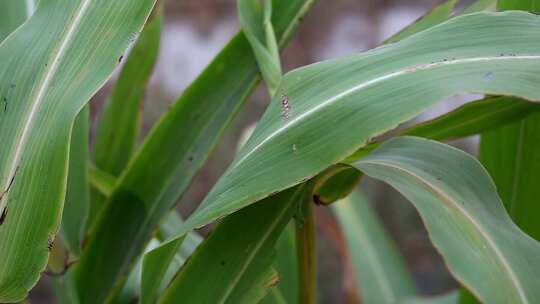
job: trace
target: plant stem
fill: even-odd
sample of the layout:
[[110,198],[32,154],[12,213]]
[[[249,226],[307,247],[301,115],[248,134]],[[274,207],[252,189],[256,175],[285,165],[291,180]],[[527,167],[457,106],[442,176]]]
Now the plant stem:
[[311,199],[307,199],[302,203],[300,215],[296,220],[296,229],[297,249],[299,284],[299,303],[306,304],[316,304],[317,274],[316,236],[316,229],[314,208],[314,204]]

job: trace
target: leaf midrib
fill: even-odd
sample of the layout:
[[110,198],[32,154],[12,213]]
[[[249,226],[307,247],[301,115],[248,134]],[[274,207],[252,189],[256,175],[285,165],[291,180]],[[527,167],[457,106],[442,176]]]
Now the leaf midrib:
[[10,153],[12,161],[5,181],[1,189],[5,189],[1,197],[0,206],[0,215],[6,207],[9,194],[9,184],[16,172],[18,167],[23,149],[27,142],[29,133],[31,129],[38,109],[55,74],[78,27],[81,21],[88,9],[92,0],[82,0],[78,7],[74,16],[66,26],[67,29],[60,40],[54,56],[50,64],[46,67],[44,76],[41,79],[37,87],[36,93],[32,96],[30,110],[24,124],[23,130],[19,138],[14,147],[14,151]]
[[[492,249],[502,266],[509,276],[510,280],[514,285],[519,296],[523,303],[529,303],[525,293],[522,288],[519,280],[515,273],[512,270],[506,258],[497,246],[488,232],[484,230],[483,226],[479,223],[464,209],[458,203],[453,200],[451,196],[425,179],[415,173],[400,166],[387,162],[368,160],[362,160],[357,163],[377,165],[392,168],[398,171],[400,171],[418,180],[429,188],[433,190],[437,196],[439,196],[442,200],[447,202],[450,206],[454,206],[458,211],[467,220],[478,230]],[[454,272],[450,269],[451,272]]]
[[385,74],[363,82],[336,95],[325,100],[307,111],[300,114],[287,122],[282,126],[263,139],[260,143],[255,146],[241,158],[235,162],[231,170],[235,168],[250,156],[262,146],[290,128],[290,127],[299,123],[306,117],[311,115],[341,100],[345,97],[363,89],[387,80],[401,76],[411,74],[420,71],[429,70],[443,66],[472,63],[486,61],[517,60],[540,59],[540,55],[494,55],[492,56],[472,57],[448,60],[426,64],[420,64],[403,68],[399,70]]

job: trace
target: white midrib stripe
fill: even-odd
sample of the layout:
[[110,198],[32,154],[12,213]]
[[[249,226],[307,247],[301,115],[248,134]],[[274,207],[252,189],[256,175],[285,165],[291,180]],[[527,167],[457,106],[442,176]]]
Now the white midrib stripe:
[[31,17],[35,10],[35,5],[34,0],[25,0],[26,2],[26,11],[28,19],[30,17]]
[[361,83],[334,96],[324,101],[319,104],[295,117],[287,122],[281,127],[273,132],[254,147],[235,163],[234,167],[235,167],[246,159],[263,145],[278,135],[284,132],[291,126],[299,123],[306,117],[314,113],[327,106],[340,101],[341,98],[354,93],[369,86],[400,76],[422,70],[426,70],[442,66],[458,64],[462,64],[486,61],[511,60],[536,59],[540,59],[540,55],[519,55],[513,56],[508,55],[504,56],[497,56],[475,57],[456,59],[409,67],[377,77]]
[[480,233],[492,249],[504,269],[508,274],[511,281],[515,287],[520,298],[523,304],[528,304],[529,302],[527,297],[521,286],[520,282],[516,275],[513,271],[505,257],[491,237],[477,221],[460,205],[451,198],[451,196],[442,191],[431,183],[414,173],[402,167],[389,163],[370,160],[362,160],[357,163],[377,165],[392,168],[405,173],[417,179],[441,196],[441,198],[449,203],[457,209]]
[[[15,151],[12,157],[11,167],[7,176],[6,183],[2,188],[4,191],[8,191],[9,184],[17,170],[20,160],[24,145],[25,145],[38,109],[43,98],[60,64],[81,20],[86,12],[92,0],[82,0],[82,1],[77,10],[76,15],[72,18],[71,23],[67,26],[67,30],[61,40],[55,55],[47,68],[44,76],[38,86],[36,92],[31,101],[30,112],[26,120],[20,137],[15,147]],[[0,215],[3,211],[8,201],[9,192],[5,193],[0,202]]]
[[[375,273],[375,279],[379,282],[379,286],[381,286],[381,290],[386,294],[386,303],[393,303],[396,299],[395,295],[383,268],[382,264],[377,255],[376,251],[373,247],[369,234],[365,233],[364,227],[357,222],[352,215],[353,211],[349,212],[346,209],[343,215],[350,218],[350,223],[355,227],[356,235],[359,239],[364,240],[362,241],[365,257],[371,262],[370,265],[378,270]],[[346,201],[347,204],[351,205],[351,201]]]

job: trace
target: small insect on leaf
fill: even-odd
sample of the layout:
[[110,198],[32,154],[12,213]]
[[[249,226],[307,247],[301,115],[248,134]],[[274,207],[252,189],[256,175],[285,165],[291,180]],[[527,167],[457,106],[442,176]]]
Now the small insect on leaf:
[[47,247],[49,251],[52,250],[52,249],[54,245],[55,238],[54,237],[50,237],[49,236],[48,241]]
[[282,117],[286,120],[290,117],[291,111],[291,107],[289,103],[289,100],[287,95],[283,94],[281,100],[282,113]]

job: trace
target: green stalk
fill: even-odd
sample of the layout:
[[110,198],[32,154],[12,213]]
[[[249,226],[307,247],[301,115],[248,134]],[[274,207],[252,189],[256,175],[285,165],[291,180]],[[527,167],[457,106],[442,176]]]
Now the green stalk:
[[316,304],[317,274],[316,238],[316,228],[314,208],[314,202],[310,199],[306,199],[303,203],[302,201],[300,216],[297,217],[295,222],[296,226],[297,253],[299,280],[299,299],[298,303],[309,304]]

